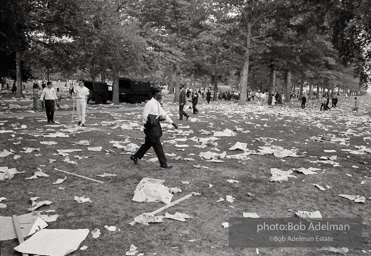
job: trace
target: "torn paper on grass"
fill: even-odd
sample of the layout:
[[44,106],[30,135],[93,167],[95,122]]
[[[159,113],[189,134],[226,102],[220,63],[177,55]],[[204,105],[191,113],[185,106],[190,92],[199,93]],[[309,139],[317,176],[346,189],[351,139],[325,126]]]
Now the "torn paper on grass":
[[295,213],[297,217],[304,219],[322,219],[322,216],[320,212],[318,211],[309,212],[307,211],[298,211]]
[[236,133],[233,131],[227,128],[225,130],[221,131],[214,131],[214,135],[212,136],[217,137],[233,136],[236,136]]
[[163,220],[164,216],[156,216],[150,213],[144,213],[134,218],[134,223],[138,223],[146,225],[149,225],[149,223],[159,223],[163,222]]
[[316,170],[317,171],[319,171],[322,169],[310,167],[311,168],[304,168],[302,167],[298,169],[293,169],[297,172],[302,173],[305,175],[310,175],[317,174]]
[[[44,221],[35,213],[29,213],[23,215],[17,216],[19,224],[23,237],[25,237],[29,236],[42,229],[43,229],[49,225]],[[2,241],[9,240],[17,238],[17,235],[14,226],[12,217],[8,217],[0,216],[0,241]]]
[[55,215],[40,215],[40,218],[46,222],[48,223],[50,222],[54,222],[58,219],[59,215],[57,214],[53,214]]
[[89,152],[90,151],[98,152],[102,151],[102,146],[97,146],[99,147],[89,147],[87,148]]
[[253,213],[243,212],[243,217],[246,218],[260,218],[260,217],[257,213]]
[[40,170],[39,166],[37,169],[40,171],[34,172],[34,175],[27,178],[24,179],[35,179],[39,177],[49,177],[49,175],[43,172],[41,168]]
[[185,219],[194,218],[186,214],[177,212],[174,214],[170,214],[166,212],[164,218],[176,220],[184,222],[185,221],[187,220]]
[[45,229],[38,232],[30,238],[13,249],[19,252],[29,254],[45,255],[62,256],[69,254],[77,250],[82,242],[86,238],[89,233],[89,229],[80,229],[76,230],[62,229]]
[[87,146],[91,145],[90,144],[90,141],[88,140],[81,140],[78,142],[73,143],[76,145]]
[[10,168],[10,169],[7,167],[0,167],[0,181],[4,181],[5,179],[9,179],[9,180],[13,178],[15,174],[24,173],[24,171],[22,172],[18,172],[16,168]]
[[110,226],[106,225],[104,227],[109,231],[114,232],[117,231],[121,231],[115,226]]
[[246,151],[247,149],[247,143],[236,142],[234,146],[233,144],[233,146],[228,149],[230,150],[241,150]]
[[115,174],[105,173],[103,174],[99,174],[96,176],[103,177],[114,177],[118,176]]
[[258,150],[261,154],[272,154],[276,157],[278,158],[291,157],[302,157],[299,155],[297,155],[297,151],[296,149],[290,150],[284,149],[283,147],[277,146],[273,146],[260,146]]
[[61,178],[56,180],[58,181],[53,182],[54,185],[61,184],[66,180],[67,180],[67,176],[66,175],[63,179]]
[[40,144],[47,145],[54,145],[59,144],[57,142],[53,141],[40,141]]
[[127,251],[125,255],[128,256],[133,256],[137,253],[138,253],[137,247],[132,244],[131,245],[129,251]]
[[219,154],[220,153],[216,153],[208,151],[209,152],[201,152],[199,155],[199,157],[209,160],[214,160],[221,159],[225,158],[226,154],[225,150],[224,152]]
[[42,206],[47,205],[53,204],[51,203],[53,202],[49,200],[39,201],[41,202],[36,202],[37,199],[39,199],[39,197],[32,197],[31,199],[30,197],[31,203],[31,208],[28,209],[28,211],[34,211]]
[[341,194],[338,196],[348,199],[357,203],[365,203],[366,199],[364,196],[356,195],[349,195],[345,194]]
[[134,195],[132,200],[138,202],[162,202],[166,204],[170,203],[173,195],[169,192],[169,188],[163,185],[164,181],[165,180],[161,180],[149,178],[143,178],[137,186],[134,192]]
[[90,200],[90,198],[83,196],[82,197],[74,196],[74,200],[78,202],[79,203],[93,202]]
[[0,153],[0,157],[6,157],[10,155],[10,154],[14,154],[13,153],[5,149],[1,152]]
[[277,182],[288,181],[288,178],[291,177],[296,178],[296,176],[292,175],[292,170],[287,171],[283,171],[279,169],[275,168],[271,168],[270,170],[271,170],[272,177],[268,180],[272,182]]
[[94,239],[99,238],[101,234],[100,229],[96,228],[92,231],[91,232],[92,236]]

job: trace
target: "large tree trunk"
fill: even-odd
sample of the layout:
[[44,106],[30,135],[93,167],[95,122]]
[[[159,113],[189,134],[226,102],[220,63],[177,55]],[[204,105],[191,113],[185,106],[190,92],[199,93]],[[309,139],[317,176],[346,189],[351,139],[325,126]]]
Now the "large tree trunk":
[[309,101],[311,99],[312,93],[312,84],[309,83],[309,94],[307,98]]
[[316,99],[319,99],[320,87],[318,84],[317,87]]
[[174,69],[173,65],[170,66],[169,81],[169,94],[173,94],[174,92]]
[[302,77],[300,85],[299,98],[297,99],[301,99],[303,95],[303,89],[305,82],[305,81],[304,77]]
[[272,102],[273,98],[272,94],[276,81],[276,74],[275,69],[273,65],[271,65],[270,68],[271,68],[270,81],[269,87],[268,90],[268,105],[272,105]]
[[16,53],[16,85],[17,89],[16,94],[16,98],[19,98],[23,96],[22,89],[22,81],[21,64],[21,54],[18,50]]
[[113,92],[112,101],[115,104],[119,104],[119,72],[116,70],[114,70],[113,77],[114,78],[113,83],[112,94]]
[[217,93],[218,89],[217,84],[218,86],[218,79],[215,73],[214,75],[212,75],[211,79],[211,83],[214,89],[212,90],[214,90],[213,101],[214,101],[218,100]]
[[[239,105],[243,105],[246,104],[247,98],[247,88],[249,69],[250,47],[251,47],[251,38],[252,22],[248,20],[247,25],[246,48],[245,51],[244,62],[240,79],[240,98]],[[247,13],[249,20],[250,18],[250,13]]]
[[286,74],[286,86],[284,94],[285,92],[285,102],[290,102],[290,93],[292,85],[291,80],[291,72],[288,70]]
[[177,65],[176,77],[175,86],[175,91],[173,103],[174,101],[174,103],[179,102],[179,98],[180,88],[179,90],[180,86],[179,87],[180,83],[180,71]]

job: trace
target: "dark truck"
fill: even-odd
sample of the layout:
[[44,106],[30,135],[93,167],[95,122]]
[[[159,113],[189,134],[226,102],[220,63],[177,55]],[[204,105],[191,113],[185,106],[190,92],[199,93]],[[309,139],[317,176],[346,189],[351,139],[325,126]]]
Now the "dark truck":
[[90,100],[95,102],[97,104],[103,103],[103,104],[107,103],[107,101],[112,99],[112,96],[110,99],[110,95],[107,83],[103,82],[87,81],[83,81],[86,88],[87,87],[88,88],[90,92],[88,102],[90,101]]
[[144,101],[151,99],[152,96],[150,86],[151,88],[151,86],[150,82],[144,82],[136,81],[126,78],[119,78],[119,101],[121,102],[134,103],[146,102]]

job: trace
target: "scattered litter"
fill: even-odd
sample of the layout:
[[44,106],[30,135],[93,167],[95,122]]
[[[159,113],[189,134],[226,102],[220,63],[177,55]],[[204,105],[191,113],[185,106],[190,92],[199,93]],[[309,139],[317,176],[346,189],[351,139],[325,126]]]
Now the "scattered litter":
[[[29,213],[23,215],[17,216],[17,217],[19,224],[23,237],[25,237],[29,236],[42,229],[43,229],[49,225],[36,214],[34,213]],[[12,217],[8,217],[0,216],[0,241],[1,241],[9,240],[17,238],[16,230],[15,230]]]
[[174,187],[176,188],[171,188],[170,187],[169,192],[173,194],[180,193],[183,191],[179,188]]
[[323,187],[317,184],[312,184],[321,191],[326,191],[326,188]]
[[272,176],[269,180],[269,181],[273,182],[277,182],[288,181],[289,176],[290,177],[292,177],[296,178],[296,176],[292,175],[292,170],[287,171],[283,171],[279,169],[275,168],[270,168]]
[[233,131],[229,129],[225,129],[224,131],[214,131],[214,136],[216,137],[231,136],[236,136],[236,133]]
[[118,176],[115,174],[105,173],[103,174],[99,174],[96,176],[103,177],[114,177]]
[[185,185],[189,185],[191,183],[188,181],[181,181],[181,183]]
[[144,224],[145,225],[149,225],[149,223],[159,223],[163,222],[163,220],[164,216],[154,216],[153,214],[149,213],[144,213],[140,215],[136,217],[135,217],[132,225],[136,223]]
[[60,215],[56,214],[54,215],[49,215],[51,216],[47,215],[40,215],[40,216],[44,221],[50,223],[48,222],[52,222],[56,221],[59,216]]
[[166,212],[164,218],[176,220],[184,222],[185,220],[189,218],[194,218],[186,214],[177,212],[174,214],[173,215]]
[[92,236],[94,239],[99,238],[101,234],[100,229],[96,228],[92,231],[91,232]]
[[364,196],[356,195],[349,195],[345,194],[341,194],[338,196],[348,199],[357,203],[365,203],[366,199]]
[[231,179],[227,180],[228,183],[239,183],[239,181]]
[[7,205],[3,203],[1,203],[1,202],[6,200],[6,198],[4,197],[0,197],[0,205],[0,209],[3,209],[7,207]]
[[53,141],[40,141],[40,144],[47,145],[54,145],[59,144],[57,142]]
[[322,219],[322,216],[320,212],[318,211],[311,212],[305,211],[298,211],[295,213],[297,217],[304,219]]
[[302,167],[298,169],[293,169],[297,172],[302,173],[305,175],[310,175],[317,174],[316,170],[317,171],[319,171],[322,169],[310,167],[311,168],[304,168]]
[[162,202],[166,204],[170,204],[173,195],[169,192],[169,188],[163,185],[164,181],[164,180],[153,179],[149,178],[143,178],[137,186],[134,192],[134,195],[132,200],[138,202]]
[[126,252],[126,256],[133,256],[137,253],[138,253],[137,247],[132,244],[131,245],[129,251]]
[[63,178],[57,179],[58,180],[52,183],[55,185],[60,184],[64,182],[66,179],[67,181],[67,176],[66,176],[62,179]]
[[88,151],[100,152],[102,150],[102,146],[98,146],[100,147],[90,147],[86,148],[88,149]]
[[4,149],[1,153],[0,151],[0,157],[6,157],[10,155],[10,154],[14,154],[13,153]]
[[246,218],[260,218],[260,216],[256,213],[251,213],[243,212],[243,217]]
[[223,222],[222,224],[223,228],[229,228],[229,223],[227,222]]
[[49,177],[49,175],[45,173],[38,167],[37,169],[40,171],[35,172],[34,175],[27,178],[24,179],[35,179],[39,177]]
[[233,203],[235,199],[234,197],[230,195],[226,195],[226,201],[230,203]]
[[66,255],[73,252],[77,250],[82,241],[86,238],[89,233],[89,229],[67,230],[69,229],[43,229],[24,242],[18,246],[13,248],[19,252],[27,254],[48,255]]
[[18,172],[16,168],[10,168],[10,169],[7,167],[0,167],[0,181],[4,181],[5,179],[9,179],[9,180],[13,178],[15,174],[24,173],[24,171],[22,172]]
[[233,146],[228,149],[230,150],[241,150],[246,151],[247,149],[247,143],[236,142],[234,146],[233,144]]
[[79,203],[93,202],[90,200],[90,198],[83,196],[82,197],[74,196],[74,200],[78,202]]
[[40,197],[32,197],[31,199],[30,197],[31,203],[31,208],[28,209],[28,211],[34,211],[42,206],[47,205],[53,204],[51,203],[53,202],[49,200],[39,201],[41,202],[36,202],[36,200]]
[[225,158],[226,154],[226,152],[220,153],[220,154],[208,151],[209,152],[202,152],[198,155],[202,158],[210,160],[210,159],[214,160],[221,159]]
[[108,230],[112,232],[119,231],[119,229],[115,226],[109,226],[105,225],[104,227]]
[[85,250],[89,247],[85,245],[85,246],[80,247],[80,250],[84,251]]
[[78,142],[73,143],[76,145],[86,146],[90,145],[90,141],[86,140],[81,140]]
[[332,247],[325,247],[321,248],[321,250],[326,251],[332,252],[340,254],[347,254],[349,251],[349,249],[345,247],[338,248]]

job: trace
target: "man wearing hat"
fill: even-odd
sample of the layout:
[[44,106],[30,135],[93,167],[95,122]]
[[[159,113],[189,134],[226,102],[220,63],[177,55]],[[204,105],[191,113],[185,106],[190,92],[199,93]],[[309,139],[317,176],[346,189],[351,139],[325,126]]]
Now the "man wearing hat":
[[175,129],[179,127],[171,119],[162,108],[160,103],[162,98],[161,88],[158,84],[151,87],[152,94],[152,98],[146,104],[143,111],[142,122],[144,124],[145,142],[134,155],[129,158],[133,160],[134,164],[138,164],[138,159],[141,159],[152,146],[159,160],[161,168],[172,168],[172,166],[168,165],[167,162],[160,139],[162,135],[162,129],[159,121],[166,121],[172,124]]

